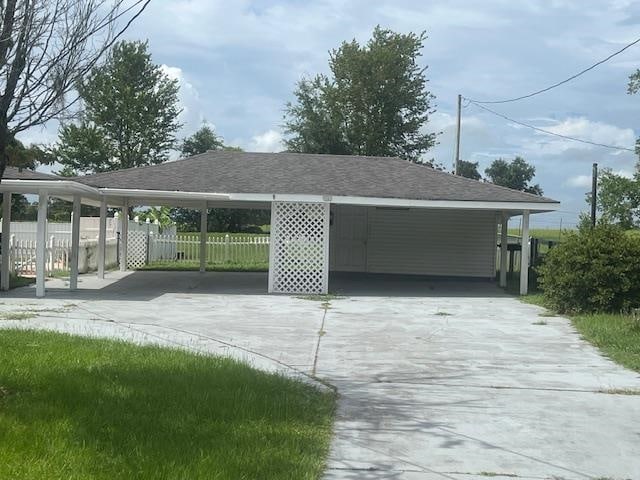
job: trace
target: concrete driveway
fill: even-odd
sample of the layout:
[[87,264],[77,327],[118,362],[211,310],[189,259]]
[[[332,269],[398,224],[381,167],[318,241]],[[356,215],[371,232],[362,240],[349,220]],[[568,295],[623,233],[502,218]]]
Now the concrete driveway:
[[54,288],[63,286],[60,280],[50,282],[51,295],[43,301],[32,300],[32,289],[23,289],[1,295],[1,310],[38,310],[40,317],[16,322],[0,321],[0,326],[21,325],[181,345],[194,350],[238,355],[263,368],[314,375],[336,386],[340,394],[334,439],[326,479],[467,479],[497,477],[582,479],[587,478],[640,478],[640,395],[621,395],[624,390],[640,391],[640,376],[605,359],[579,337],[566,318],[541,316],[543,309],[522,303],[486,283],[436,283],[422,279],[392,279],[381,277],[349,283],[349,278],[338,279],[332,284],[346,296],[325,303],[291,297],[262,295],[265,279],[261,274],[240,274],[141,272],[126,276],[112,272],[105,281],[83,276],[82,290],[73,294]]

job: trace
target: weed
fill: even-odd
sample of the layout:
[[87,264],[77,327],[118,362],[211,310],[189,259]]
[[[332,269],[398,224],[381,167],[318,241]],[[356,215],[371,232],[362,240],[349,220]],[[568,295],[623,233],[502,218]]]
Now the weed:
[[24,320],[36,317],[37,313],[30,311],[13,311],[11,312],[0,312],[0,320]]
[[610,394],[615,395],[640,395],[640,389],[619,389],[611,388],[613,389],[598,390],[598,393]]

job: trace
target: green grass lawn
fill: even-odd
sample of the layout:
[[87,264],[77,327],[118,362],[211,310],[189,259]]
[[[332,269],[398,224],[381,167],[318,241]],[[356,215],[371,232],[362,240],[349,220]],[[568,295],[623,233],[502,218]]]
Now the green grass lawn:
[[32,331],[0,330],[0,478],[14,479],[259,479],[320,479],[329,445],[335,400],[334,394],[321,392],[310,386],[276,375],[259,372],[233,360],[192,354],[178,350]]
[[12,274],[10,277],[10,289],[18,288],[30,285],[35,283],[36,281],[35,277],[26,277],[14,275]]
[[[138,270],[172,271],[198,271],[200,265],[198,261],[157,261],[141,267]],[[230,263],[209,263],[205,266],[207,271],[222,271],[255,272],[264,272],[268,271],[268,263]]]
[[628,368],[640,372],[640,323],[634,323],[630,315],[616,314],[591,314],[589,315],[579,315],[572,317],[572,321],[576,328],[584,338],[597,347],[607,356],[616,362]]

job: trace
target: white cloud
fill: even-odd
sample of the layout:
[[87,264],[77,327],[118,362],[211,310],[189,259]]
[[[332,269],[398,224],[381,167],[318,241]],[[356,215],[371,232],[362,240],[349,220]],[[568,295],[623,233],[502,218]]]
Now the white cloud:
[[[632,128],[623,128],[601,121],[592,121],[585,117],[569,117],[561,121],[547,119],[553,124],[544,126],[545,120],[535,125],[557,134],[576,138],[596,143],[626,148],[634,148],[636,135]],[[532,131],[532,136],[523,135],[522,145],[526,151],[542,154],[559,154],[571,150],[601,150],[601,147],[548,135],[541,132]],[[624,151],[608,150],[607,155],[622,155]],[[525,132],[530,131],[524,127],[518,126],[513,129]]]
[[587,175],[578,175],[569,178],[565,183],[567,186],[579,188],[586,188],[591,186],[592,178]]
[[269,130],[263,133],[253,136],[248,146],[248,151],[261,152],[276,152],[284,149],[282,134],[278,131],[274,130]]
[[183,70],[178,67],[162,64],[160,67],[163,73],[169,78],[173,80],[177,80],[179,85],[179,91],[178,95],[181,112],[179,116],[179,121],[184,124],[184,131],[188,134],[198,129],[205,121],[205,116],[202,110],[202,105],[199,93],[192,83],[187,79]]

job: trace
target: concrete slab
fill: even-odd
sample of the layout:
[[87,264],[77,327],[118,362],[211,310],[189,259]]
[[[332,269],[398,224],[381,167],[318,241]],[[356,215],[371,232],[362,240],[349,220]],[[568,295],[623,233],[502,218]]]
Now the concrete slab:
[[449,479],[510,478],[640,478],[640,396],[606,393],[614,389],[640,390],[640,375],[613,364],[580,338],[566,318],[540,316],[543,310],[509,297],[487,282],[443,282],[422,278],[336,276],[331,286],[347,296],[331,301],[328,310],[319,302],[284,296],[267,296],[265,274],[238,274],[145,272],[122,274],[113,271],[103,282],[92,276],[81,277],[81,290],[72,294],[64,289],[64,280],[50,280],[47,299],[36,301],[30,288],[0,294],[0,311],[35,310],[38,316],[30,320],[0,322],[0,326],[33,327],[175,345],[197,351],[235,356],[262,368],[295,376],[314,375],[336,386],[340,395],[333,445],[326,474],[327,479]]

